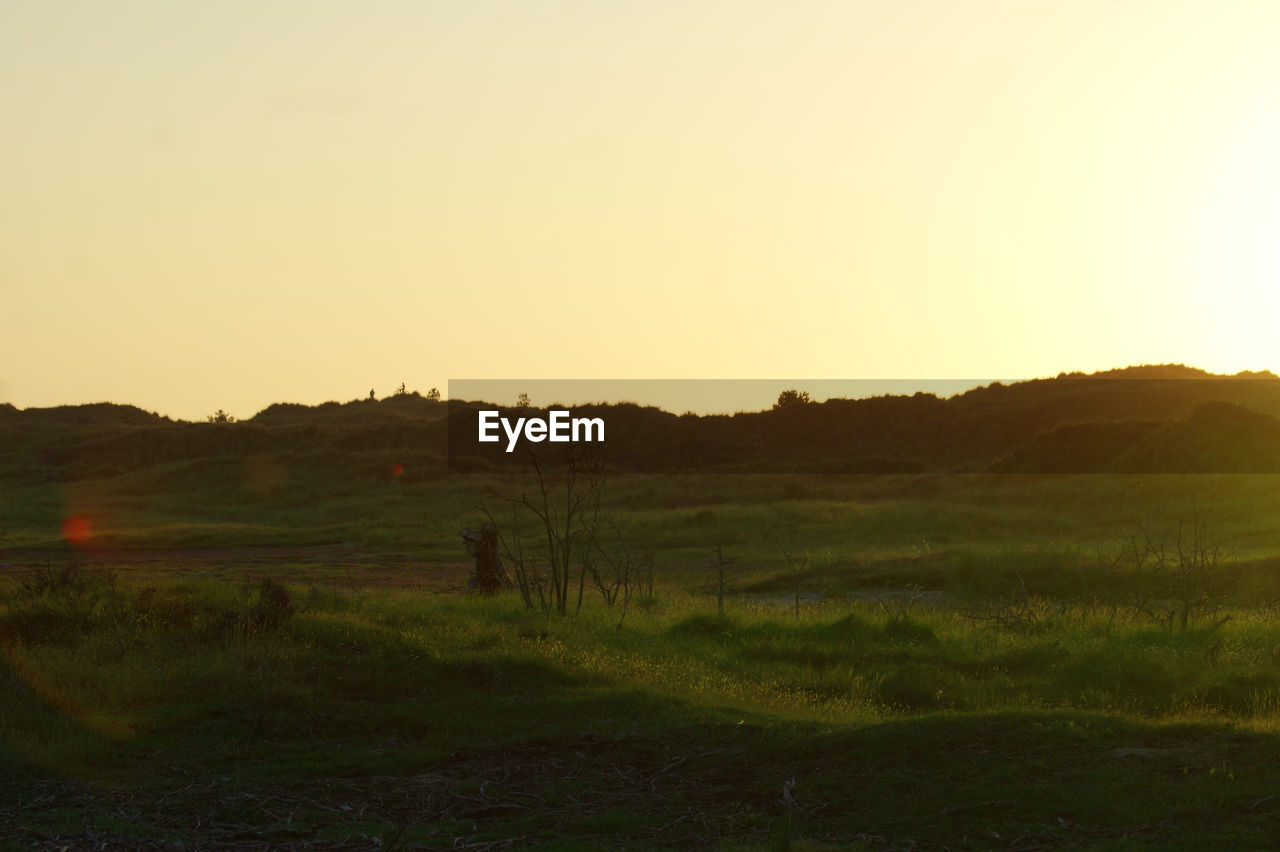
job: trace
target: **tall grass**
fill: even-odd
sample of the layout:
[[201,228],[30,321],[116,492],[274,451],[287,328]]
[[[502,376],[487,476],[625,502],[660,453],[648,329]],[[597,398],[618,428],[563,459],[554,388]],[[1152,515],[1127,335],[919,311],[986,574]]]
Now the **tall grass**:
[[[933,587],[955,584],[955,575],[976,566],[978,583],[993,560],[1021,561],[1020,573],[1039,561],[1049,569],[1114,549],[1141,526],[1170,529],[1195,505],[1238,560],[1264,559],[1280,550],[1280,489],[1275,476],[824,476],[633,476],[610,479],[603,509],[629,540],[654,550],[659,563],[698,566],[719,544],[740,563],[768,568],[777,562],[778,546],[809,556],[854,587],[918,582]],[[521,481],[477,475],[394,477],[388,471],[394,459],[353,453],[348,455],[250,457],[220,464],[198,461],[164,465],[114,477],[59,483],[0,482],[7,547],[53,551],[63,548],[62,524],[69,515],[84,514],[91,523],[93,549],[347,546],[452,564],[464,558],[457,532],[484,519],[477,506],[495,493],[519,493]],[[1045,584],[1045,595],[1062,592]]]
[[[533,759],[551,766],[603,764],[587,788],[569,776],[542,776],[516,800],[555,817],[555,830],[517,810],[496,837],[537,835],[554,845],[583,832],[627,831],[641,847],[653,825],[677,825],[683,814],[721,812],[727,836],[762,837],[786,823],[794,839],[825,825],[847,841],[871,827],[901,846],[923,829],[933,842],[956,842],[975,823],[1005,833],[1009,816],[966,814],[967,823],[937,819],[938,812],[999,800],[1023,801],[1022,820],[1060,830],[1057,815],[1126,829],[1159,823],[1162,812],[1133,791],[1154,784],[1201,824],[1256,840],[1263,824],[1221,822],[1267,796],[1266,756],[1280,717],[1280,625],[1266,609],[1233,608],[1228,621],[1201,619],[1184,631],[1164,620],[1095,605],[1030,598],[1034,622],[1017,631],[978,617],[971,600],[900,597],[803,603],[799,614],[777,596],[733,594],[720,618],[712,594],[670,572],[622,625],[599,599],[568,619],[526,610],[514,595],[484,598],[409,590],[180,580],[147,584],[101,572],[60,569],[0,585],[0,756],[12,778],[71,778],[163,799],[179,790],[186,807],[233,809],[221,818],[243,825],[232,797],[215,806],[199,796],[211,787],[263,797],[286,786],[322,789],[345,777],[362,789],[378,788],[389,775],[405,788],[460,762],[479,761],[495,786]],[[636,765],[672,790],[646,805],[609,781]],[[485,798],[484,784],[462,776],[446,799],[512,808],[511,798]],[[1160,762],[1158,778],[1115,768],[1126,754]],[[605,803],[568,829],[562,819],[585,799]],[[1229,754],[1244,731],[1258,738],[1256,756]],[[1096,790],[1100,783],[1129,791],[1124,809]],[[341,802],[310,811],[308,826],[323,826]],[[849,810],[814,811],[819,800],[859,802]],[[444,822],[445,832],[475,837],[472,822]],[[1196,781],[1173,785],[1177,766],[1196,772]],[[388,839],[408,825],[382,822],[376,830]],[[1247,783],[1223,788],[1215,766]],[[794,778],[793,803],[780,804],[779,791]],[[419,825],[411,836],[428,843],[434,835]],[[894,804],[868,791],[894,789]],[[65,817],[50,813],[45,826],[65,825]],[[674,844],[697,843],[690,827]],[[1043,788],[1041,771],[1052,774],[1056,788]]]
[[[192,738],[210,720],[238,719],[241,733],[293,734],[318,715],[361,728],[363,708],[378,706],[367,725],[386,715],[399,720],[427,706],[468,707],[479,691],[502,707],[523,694],[550,700],[577,692],[634,694],[727,714],[830,723],[866,722],[922,713],[987,713],[1069,709],[1157,719],[1220,718],[1248,724],[1274,726],[1280,704],[1280,625],[1268,612],[1234,610],[1228,622],[1206,622],[1183,632],[1163,622],[1088,606],[1039,604],[1043,616],[1027,634],[990,625],[958,606],[837,602],[805,605],[799,621],[785,604],[734,600],[721,620],[708,596],[673,589],[656,605],[636,611],[621,630],[604,606],[589,606],[578,619],[550,618],[524,610],[515,599],[482,600],[409,591],[347,591],[183,582],[141,588],[106,575],[7,585],[0,608],[0,629],[7,668],[2,730],[35,754],[54,748],[58,731],[75,719],[107,738]],[[519,736],[526,732],[476,706],[456,725]]]

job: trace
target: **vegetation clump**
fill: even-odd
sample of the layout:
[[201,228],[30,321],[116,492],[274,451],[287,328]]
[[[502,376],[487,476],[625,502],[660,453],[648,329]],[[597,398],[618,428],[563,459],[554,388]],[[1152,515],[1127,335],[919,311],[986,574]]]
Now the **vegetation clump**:
[[270,578],[262,580],[255,592],[237,598],[221,590],[215,594],[199,594],[175,586],[162,591],[155,586],[136,587],[117,582],[117,575],[113,570],[87,567],[74,561],[61,566],[45,565],[24,576],[0,607],[0,644],[17,642],[24,645],[73,644],[91,636],[109,636],[123,649],[165,634],[195,642],[215,642],[277,632],[296,612],[286,587]]

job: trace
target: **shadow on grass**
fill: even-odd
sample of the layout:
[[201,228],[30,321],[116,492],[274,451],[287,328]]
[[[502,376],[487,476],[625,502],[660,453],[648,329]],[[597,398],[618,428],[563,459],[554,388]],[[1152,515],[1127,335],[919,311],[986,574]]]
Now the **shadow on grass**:
[[110,781],[88,784],[32,767],[7,779],[1,800],[14,802],[0,840],[46,837],[50,844],[102,842],[138,848],[180,840],[187,848],[215,848],[232,833],[280,848],[340,848],[356,837],[371,845],[492,844],[565,848],[777,847],[801,840],[847,848],[1033,847],[1252,848],[1273,846],[1280,809],[1280,738],[1220,723],[1153,723],[1089,713],[1056,712],[912,716],[874,724],[838,726],[802,724],[709,709],[564,674],[526,660],[493,658],[482,664],[461,661],[425,663],[408,688],[434,683],[420,698],[370,701],[318,699],[300,723],[292,709],[262,705],[229,694],[198,723],[153,731],[122,749]]

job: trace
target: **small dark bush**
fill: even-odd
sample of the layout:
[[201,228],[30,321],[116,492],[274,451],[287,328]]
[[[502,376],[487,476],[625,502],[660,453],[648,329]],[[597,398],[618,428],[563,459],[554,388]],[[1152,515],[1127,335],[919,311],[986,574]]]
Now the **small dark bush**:
[[35,598],[54,596],[83,597],[91,593],[111,592],[115,589],[116,574],[108,569],[90,569],[74,561],[62,566],[44,565],[37,568],[21,581],[21,589],[24,596]]
[[937,643],[937,638],[933,629],[928,625],[904,616],[892,618],[885,623],[881,633],[882,637],[887,641],[911,644],[922,644],[931,645]]
[[678,635],[690,637],[718,637],[729,633],[736,625],[731,618],[721,619],[711,615],[695,615],[676,624],[671,628],[672,632]]
[[258,599],[249,616],[248,623],[250,628],[265,632],[277,631],[295,610],[286,587],[268,578],[263,580],[259,586]]
[[56,644],[70,641],[74,636],[117,627],[125,607],[125,597],[116,589],[114,572],[106,570],[94,570],[73,562],[62,566],[45,565],[38,568],[22,579],[17,590],[0,620],[0,641],[16,641],[26,644]]
[[941,705],[940,697],[937,688],[928,679],[926,675],[904,671],[893,673],[880,682],[878,690],[880,700],[895,710],[916,711],[935,709]]
[[822,631],[833,639],[853,639],[866,637],[872,633],[873,627],[860,615],[856,613],[851,613],[826,626]]

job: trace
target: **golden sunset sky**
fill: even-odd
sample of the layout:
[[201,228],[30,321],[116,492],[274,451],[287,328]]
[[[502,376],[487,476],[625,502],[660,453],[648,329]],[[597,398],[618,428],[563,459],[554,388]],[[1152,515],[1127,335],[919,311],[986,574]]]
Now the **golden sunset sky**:
[[316,402],[440,386],[452,378],[1015,378],[1173,360],[1221,372],[1280,367],[1280,5],[1274,2],[857,0],[576,2],[399,0],[31,1],[0,6],[0,287],[0,400],[24,407],[111,400],[194,420],[220,408],[245,418],[274,401]]

